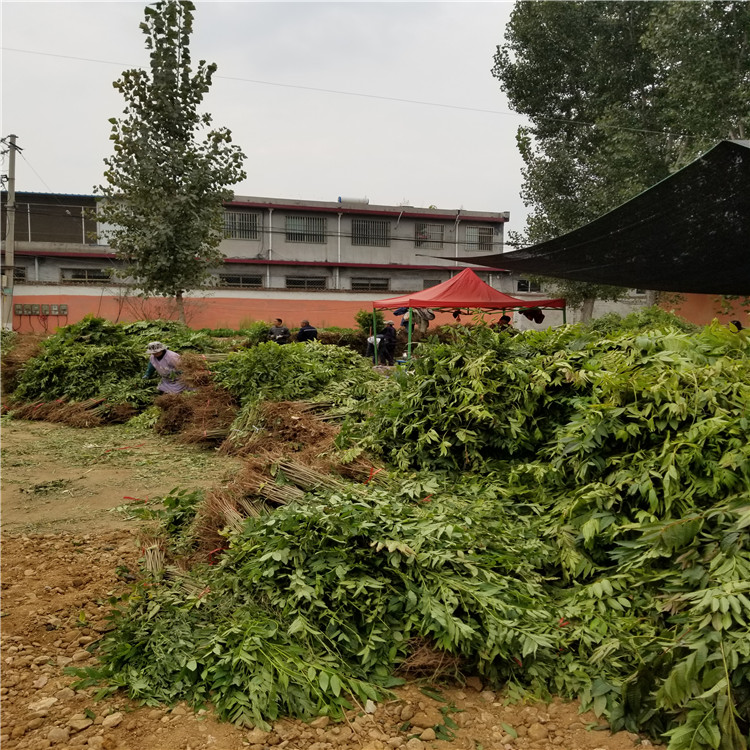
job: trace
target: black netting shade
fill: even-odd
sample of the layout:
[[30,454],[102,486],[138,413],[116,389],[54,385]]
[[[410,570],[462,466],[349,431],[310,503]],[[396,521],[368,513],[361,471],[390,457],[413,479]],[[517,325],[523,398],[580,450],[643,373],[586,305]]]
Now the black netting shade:
[[736,295],[750,295],[750,141],[722,141],[683,169],[593,222],[558,238],[510,253],[462,258],[467,262],[533,274],[593,283],[664,291]]

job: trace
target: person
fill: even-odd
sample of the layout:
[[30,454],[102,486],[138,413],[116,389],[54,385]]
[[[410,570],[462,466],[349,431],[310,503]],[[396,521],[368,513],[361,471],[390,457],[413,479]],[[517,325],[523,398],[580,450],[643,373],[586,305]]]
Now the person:
[[382,333],[382,345],[379,352],[382,362],[387,365],[394,365],[395,361],[395,351],[397,336],[395,325],[393,321],[387,321],[386,325]]
[[511,318],[506,313],[499,318],[497,325],[497,329],[501,331],[507,331],[511,329]]
[[739,332],[744,329],[741,321],[737,320],[733,320],[729,322],[729,329],[734,332]]
[[380,356],[382,352],[383,342],[383,334],[377,334],[377,337],[372,335],[367,338],[367,347],[365,356],[372,360],[373,364],[376,364],[375,355],[375,346],[377,338],[378,355]]
[[180,355],[170,350],[161,342],[153,341],[148,344],[146,350],[149,355],[149,363],[143,379],[150,379],[155,373],[160,376],[161,380],[157,387],[162,393],[177,394],[185,390],[186,386],[180,378]]
[[318,336],[318,333],[316,328],[310,325],[309,321],[303,320],[296,336],[296,342],[303,342],[317,340]]
[[281,345],[289,343],[290,339],[290,331],[283,323],[281,318],[274,319],[274,324],[269,331],[269,341],[273,341]]
[[421,336],[425,334],[430,322],[435,319],[435,314],[430,308],[412,308],[410,314],[408,307],[401,320],[400,326],[408,330],[410,318],[413,313],[412,329],[414,333],[417,333]]

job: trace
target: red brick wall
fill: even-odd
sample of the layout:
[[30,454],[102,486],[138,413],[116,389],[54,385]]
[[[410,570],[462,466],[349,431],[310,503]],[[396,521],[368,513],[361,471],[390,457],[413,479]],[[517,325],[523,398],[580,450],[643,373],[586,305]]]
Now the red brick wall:
[[701,325],[708,324],[715,318],[724,323],[736,319],[740,320],[745,327],[750,327],[750,316],[743,308],[739,301],[731,305],[729,312],[722,312],[722,299],[718,295],[684,294],[679,302],[664,302],[659,304],[663,309],[674,312],[691,322]]
[[[361,309],[372,310],[372,302],[365,299],[359,301],[306,299],[264,299],[224,298],[217,296],[203,299],[185,299],[186,320],[192,328],[214,328],[225,327],[235,329],[254,321],[270,322],[280,316],[289,327],[298,327],[301,320],[306,319],[319,328],[335,326],[352,328],[356,326],[354,315]],[[14,304],[68,304],[68,317],[50,316],[46,321],[34,316],[14,316],[14,328],[23,332],[48,330],[52,332],[56,327],[80,321],[88,313],[114,321],[127,322],[143,319],[178,319],[172,300],[152,299],[145,301],[134,298],[123,301],[111,296],[89,295],[50,295],[14,295]],[[437,314],[436,322],[431,325],[454,322],[450,314]],[[397,326],[401,321],[384,310],[385,319],[393,318]],[[470,317],[464,316],[464,322],[470,322]]]

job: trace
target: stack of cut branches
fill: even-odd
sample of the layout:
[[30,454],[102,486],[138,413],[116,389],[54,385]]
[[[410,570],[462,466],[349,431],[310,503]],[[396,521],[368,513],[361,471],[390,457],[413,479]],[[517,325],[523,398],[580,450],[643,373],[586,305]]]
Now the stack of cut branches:
[[50,402],[41,402],[23,404],[13,409],[12,416],[18,419],[45,421],[60,423],[75,427],[87,428],[100,426],[106,423],[120,423],[126,421],[136,414],[136,410],[128,404],[111,404],[106,399],[99,397],[87,399],[83,401],[70,401],[64,397]]

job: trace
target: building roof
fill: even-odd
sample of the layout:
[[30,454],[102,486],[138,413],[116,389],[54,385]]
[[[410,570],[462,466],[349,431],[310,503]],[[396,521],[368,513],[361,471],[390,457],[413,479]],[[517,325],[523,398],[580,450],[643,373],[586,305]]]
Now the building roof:
[[[14,192],[17,202],[21,196],[34,196],[60,198],[77,198],[96,199],[97,196],[90,194],[79,194],[59,193],[35,191],[18,191]],[[7,190],[3,190],[2,193],[3,200],[7,200]]]
[[386,216],[398,218],[418,218],[466,222],[468,221],[501,224],[507,222],[510,217],[509,212],[484,212],[459,209],[422,208],[405,205],[396,206],[382,205],[371,205],[367,202],[343,199],[339,202],[312,201],[258,197],[235,196],[233,200],[225,204],[226,207],[273,209],[287,210],[292,209],[308,212]]

